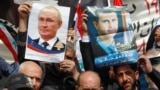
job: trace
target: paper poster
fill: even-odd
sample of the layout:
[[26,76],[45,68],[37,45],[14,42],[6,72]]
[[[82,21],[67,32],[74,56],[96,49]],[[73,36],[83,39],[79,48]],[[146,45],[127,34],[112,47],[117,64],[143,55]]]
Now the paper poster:
[[114,65],[118,65],[124,63],[134,63],[137,61],[138,55],[135,44],[135,39],[132,26],[130,15],[127,10],[126,8],[121,7],[98,7],[94,6],[96,7],[87,7],[88,11],[88,24],[87,22],[88,29],[90,36],[92,47],[93,53],[95,60],[95,65],[98,67],[105,67]]
[[34,3],[32,7],[31,12],[29,17],[28,30],[28,35],[26,48],[25,57],[26,59],[30,59],[34,60],[50,62],[58,63],[64,60],[64,54],[66,46],[67,33],[68,27],[68,22],[70,9],[69,7],[55,6],[51,6],[43,4]]

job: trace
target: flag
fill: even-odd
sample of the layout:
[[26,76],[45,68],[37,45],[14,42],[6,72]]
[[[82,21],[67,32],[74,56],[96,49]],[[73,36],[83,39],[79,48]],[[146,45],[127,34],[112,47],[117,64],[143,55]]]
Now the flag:
[[113,2],[113,6],[123,6],[123,4],[122,0],[114,0]]
[[12,36],[8,31],[6,27],[2,24],[0,24],[0,38],[6,46],[11,52],[15,61],[19,60],[18,59],[17,46],[17,44],[15,40]]
[[82,11],[80,2],[82,1],[80,0],[77,5],[76,10],[76,11],[74,19],[75,23],[76,22],[75,26],[75,30],[77,30],[77,31],[81,38],[83,33],[82,26],[82,16],[81,16],[83,11]]

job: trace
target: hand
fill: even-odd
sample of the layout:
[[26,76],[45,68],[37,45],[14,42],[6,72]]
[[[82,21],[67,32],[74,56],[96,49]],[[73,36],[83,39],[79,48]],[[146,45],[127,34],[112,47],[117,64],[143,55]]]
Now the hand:
[[111,66],[109,72],[108,72],[110,80],[111,79],[115,79],[115,75],[114,71],[113,66]]
[[76,70],[76,66],[75,62],[71,60],[66,59],[64,60],[60,63],[60,70],[70,74],[74,74],[74,73]]
[[19,17],[24,19],[28,18],[31,6],[32,6],[32,2],[25,2],[23,3],[18,7]]
[[27,28],[27,24],[28,18],[30,11],[30,7],[31,9],[32,3],[30,2],[25,2],[18,7],[19,17],[19,32],[26,32]]
[[70,28],[68,31],[67,40],[68,41],[72,43],[75,43],[76,39],[75,32],[73,29],[74,28]]
[[147,73],[151,73],[153,68],[151,63],[149,59],[144,55],[141,55],[139,58],[137,63],[142,70],[146,73],[149,74]]
[[82,24],[83,36],[88,36],[88,30],[86,22],[88,21],[88,15],[86,14],[87,12],[87,10],[84,10],[82,14]]

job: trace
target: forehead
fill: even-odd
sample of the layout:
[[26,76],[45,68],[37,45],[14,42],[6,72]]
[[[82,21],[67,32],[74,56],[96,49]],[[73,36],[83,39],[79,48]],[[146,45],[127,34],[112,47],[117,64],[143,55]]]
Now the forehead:
[[58,16],[58,12],[55,8],[51,7],[45,7],[47,8],[42,8],[44,9],[40,10],[39,15],[39,17],[43,16],[47,16],[45,17],[50,16]]
[[116,17],[116,12],[99,12],[99,16],[103,16],[112,17]]
[[28,76],[34,76],[32,75],[37,76],[42,76],[42,71],[40,67],[36,66],[32,66],[32,68],[28,67],[29,68],[24,68],[22,72]]
[[160,31],[160,27],[159,25],[156,29],[156,31]]
[[133,70],[130,65],[120,65],[122,66],[118,66],[116,71],[118,72],[123,71],[128,71]]
[[80,82],[81,86],[84,87],[99,87],[100,86],[100,82],[99,78],[95,77],[90,76],[92,77],[88,77],[82,76]]

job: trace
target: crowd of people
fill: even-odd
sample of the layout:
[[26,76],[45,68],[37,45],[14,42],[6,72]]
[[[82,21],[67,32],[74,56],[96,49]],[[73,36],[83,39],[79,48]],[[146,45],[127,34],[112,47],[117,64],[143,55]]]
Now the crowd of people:
[[[2,73],[2,75],[7,77],[5,84],[0,90],[141,90],[140,79],[139,81],[140,75],[140,70],[146,73],[146,74],[155,84],[158,88],[146,88],[145,90],[160,90],[160,74],[152,65],[149,59],[146,55],[140,55],[136,63],[130,64],[123,64],[109,67],[105,68],[99,68],[95,66],[94,61],[94,56],[92,50],[91,43],[89,39],[88,29],[86,23],[88,19],[85,9],[82,15],[82,27],[83,31],[82,40],[79,41],[80,45],[80,49],[84,65],[85,71],[81,71],[76,55],[76,50],[74,46],[75,39],[73,27],[73,17],[70,17],[69,28],[68,34],[72,40],[66,39],[70,41],[67,41],[65,45],[57,38],[53,41],[60,42],[63,47],[63,52],[66,47],[64,59],[59,63],[50,63],[42,61],[30,60],[24,58],[25,54],[26,41],[27,37],[27,31],[28,21],[30,10],[33,4],[32,2],[25,2],[21,4],[17,7],[18,14],[16,14],[19,18],[18,24],[13,22],[12,23],[17,25],[19,29],[18,34],[17,42],[18,46],[18,58],[19,60],[9,65],[1,56],[0,59],[0,70]],[[40,37],[38,41],[47,41],[51,38],[56,37],[51,34],[55,34],[57,30],[61,25],[61,21],[59,17],[60,15],[56,16],[58,11],[50,7],[45,8],[49,11],[47,12],[51,11],[50,15],[54,15],[52,17],[48,17],[45,12],[41,11],[41,15],[39,15],[39,32],[42,36],[42,38]],[[64,6],[68,6],[72,8],[70,14],[75,14],[75,9],[74,11],[75,6],[71,6],[71,4],[62,2],[64,0],[59,0],[57,4]],[[97,5],[102,6],[107,6],[106,4],[107,0],[103,0],[102,3],[97,3]],[[5,16],[0,18],[8,20]],[[87,0],[83,7],[87,6]],[[47,48],[52,49],[52,44],[51,47],[47,46]],[[48,26],[44,24],[49,22]],[[96,5],[95,2],[92,6]]]

